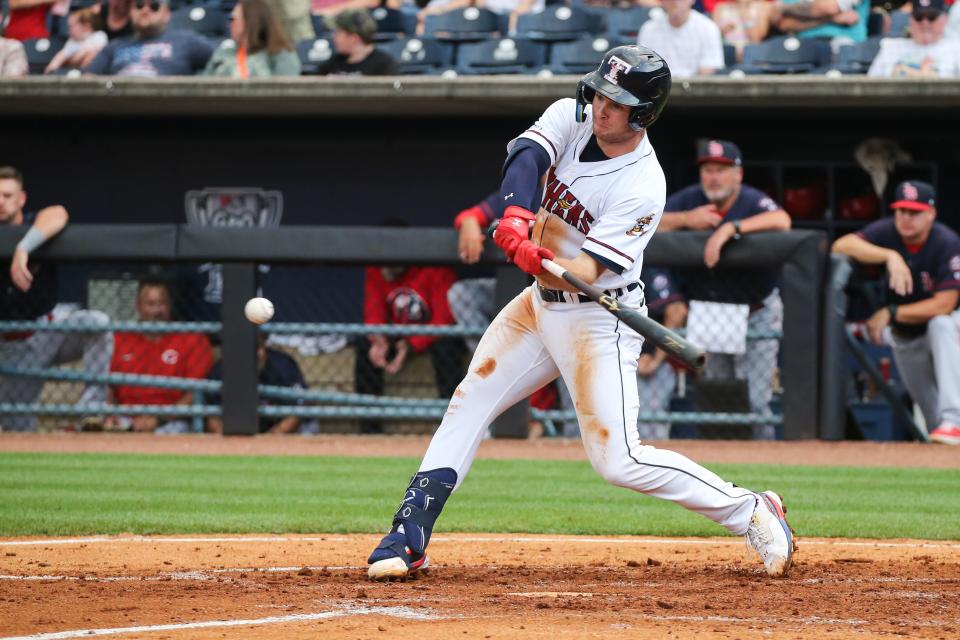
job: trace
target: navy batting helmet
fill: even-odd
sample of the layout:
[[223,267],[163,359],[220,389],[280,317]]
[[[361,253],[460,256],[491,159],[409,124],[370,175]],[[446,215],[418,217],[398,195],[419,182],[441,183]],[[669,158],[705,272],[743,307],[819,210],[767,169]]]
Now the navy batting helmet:
[[585,121],[585,107],[592,102],[597,92],[615,102],[632,108],[629,120],[631,128],[638,130],[646,128],[653,124],[664,107],[671,88],[671,73],[665,60],[653,50],[642,46],[630,45],[613,48],[606,53],[597,70],[587,74],[580,80],[577,90],[577,122]]

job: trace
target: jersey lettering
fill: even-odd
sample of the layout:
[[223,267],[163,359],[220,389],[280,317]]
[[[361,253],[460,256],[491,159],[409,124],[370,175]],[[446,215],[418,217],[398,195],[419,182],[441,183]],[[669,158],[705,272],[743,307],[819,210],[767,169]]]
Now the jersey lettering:
[[559,217],[566,223],[572,226],[585,235],[589,234],[590,229],[595,217],[584,207],[566,185],[556,177],[555,170],[552,166],[548,173],[547,182],[542,203],[544,210],[551,214]]

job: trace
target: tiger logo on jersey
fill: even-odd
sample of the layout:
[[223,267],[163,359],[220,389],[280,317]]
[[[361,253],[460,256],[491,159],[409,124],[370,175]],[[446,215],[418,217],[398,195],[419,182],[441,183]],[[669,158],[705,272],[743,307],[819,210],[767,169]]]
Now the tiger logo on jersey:
[[654,213],[637,219],[635,224],[631,229],[626,232],[626,235],[640,237],[646,234],[649,229],[648,228],[654,219]]
[[594,217],[583,205],[564,183],[557,178],[552,166],[549,172],[542,202],[543,209],[549,213],[555,215],[585,235],[589,234]]

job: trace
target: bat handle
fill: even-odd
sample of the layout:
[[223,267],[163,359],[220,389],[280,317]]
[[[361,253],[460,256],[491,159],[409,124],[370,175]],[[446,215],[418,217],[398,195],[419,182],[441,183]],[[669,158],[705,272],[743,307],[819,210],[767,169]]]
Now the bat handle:
[[567,270],[562,267],[555,262],[549,259],[543,258],[541,262],[542,267],[551,274],[560,279],[562,279]]

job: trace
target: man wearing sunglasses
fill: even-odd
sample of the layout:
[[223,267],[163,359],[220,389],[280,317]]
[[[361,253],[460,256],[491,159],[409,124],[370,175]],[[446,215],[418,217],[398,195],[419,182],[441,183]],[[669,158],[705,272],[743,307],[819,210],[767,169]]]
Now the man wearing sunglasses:
[[131,10],[131,19],[134,33],[132,37],[118,39],[110,42],[83,71],[91,74],[142,77],[193,75],[204,68],[214,49],[213,43],[192,31],[166,30],[171,14],[168,0],[134,0]]
[[945,36],[947,17],[943,0],[914,0],[909,27],[910,38],[885,38],[878,54],[871,65],[867,75],[877,77],[920,78],[960,77],[960,39]]

